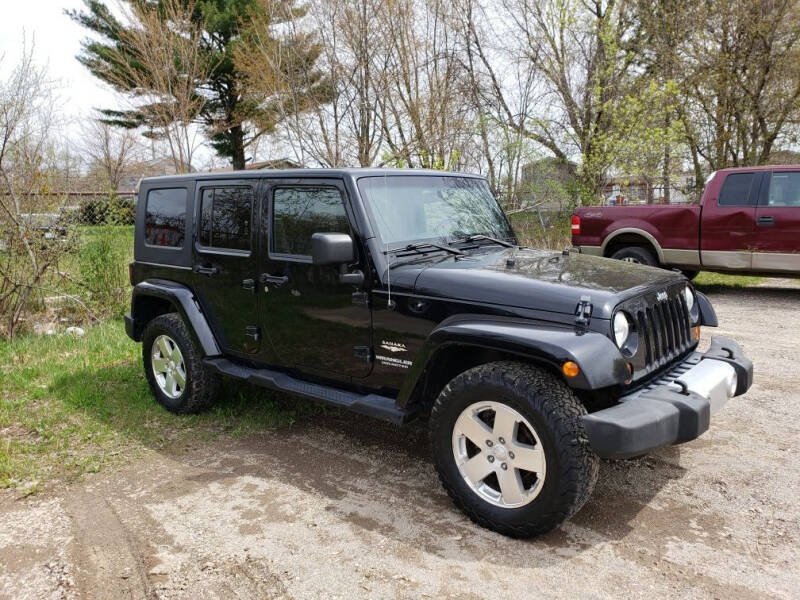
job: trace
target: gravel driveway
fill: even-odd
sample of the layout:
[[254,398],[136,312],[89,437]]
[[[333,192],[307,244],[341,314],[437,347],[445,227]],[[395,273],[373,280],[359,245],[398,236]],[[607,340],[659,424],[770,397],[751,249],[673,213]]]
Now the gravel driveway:
[[702,439],[636,460],[602,463],[596,493],[579,514],[555,532],[533,541],[515,541],[478,528],[453,507],[442,490],[428,461],[424,427],[399,430],[364,418],[339,415],[238,441],[224,440],[176,454],[151,453],[127,466],[99,474],[58,494],[46,493],[24,501],[0,496],[0,598],[477,598],[574,597],[796,598],[800,587],[800,452],[800,419],[800,369],[796,360],[800,337],[800,286],[795,282],[768,279],[763,287],[712,293],[721,324],[717,332],[737,338],[756,365],[755,385],[745,397],[731,400]]

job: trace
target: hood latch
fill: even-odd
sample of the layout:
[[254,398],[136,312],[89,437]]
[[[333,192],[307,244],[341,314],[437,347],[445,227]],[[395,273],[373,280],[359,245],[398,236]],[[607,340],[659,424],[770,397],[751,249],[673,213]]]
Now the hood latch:
[[592,311],[592,306],[590,296],[586,295],[587,296],[582,296],[575,310],[575,325],[579,332],[585,331],[588,327]]

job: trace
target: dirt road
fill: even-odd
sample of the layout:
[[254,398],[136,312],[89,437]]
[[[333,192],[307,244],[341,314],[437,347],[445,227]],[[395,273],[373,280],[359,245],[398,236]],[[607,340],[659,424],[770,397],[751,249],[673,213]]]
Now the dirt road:
[[541,539],[517,542],[478,528],[455,510],[442,490],[429,463],[424,429],[397,430],[361,417],[335,416],[235,442],[228,440],[170,455],[153,453],[123,468],[102,473],[59,494],[49,492],[28,500],[0,499],[0,598],[544,598],[669,597],[694,598],[796,598],[800,592],[800,419],[800,372],[797,354],[800,340],[800,290],[795,283],[772,280],[759,289],[721,291],[712,295],[722,325],[717,332],[737,338],[756,365],[756,383],[747,396],[731,400],[703,438],[635,461],[603,462],[595,494],[581,512],[563,527]]

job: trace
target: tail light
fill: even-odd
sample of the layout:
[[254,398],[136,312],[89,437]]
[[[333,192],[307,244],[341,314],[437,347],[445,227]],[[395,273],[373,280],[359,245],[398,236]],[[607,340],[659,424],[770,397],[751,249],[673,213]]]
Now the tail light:
[[133,263],[129,263],[128,267],[129,281],[130,285],[133,286],[134,284]]
[[581,223],[580,216],[574,214],[571,219],[571,231],[572,235],[581,235]]

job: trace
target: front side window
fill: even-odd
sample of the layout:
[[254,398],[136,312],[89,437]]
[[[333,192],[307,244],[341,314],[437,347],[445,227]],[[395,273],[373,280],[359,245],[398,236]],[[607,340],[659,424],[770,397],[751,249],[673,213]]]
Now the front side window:
[[718,206],[748,206],[754,204],[754,194],[751,194],[751,188],[756,178],[754,173],[731,173],[724,180],[718,201]]
[[771,177],[767,202],[767,206],[784,207],[800,207],[800,172],[774,172]]
[[485,235],[514,242],[515,238],[498,203],[491,193],[485,180],[475,178],[452,176],[413,176],[398,175],[361,178],[357,184],[369,208],[375,225],[379,231],[383,244],[396,247],[423,240],[445,242],[471,235]]
[[202,192],[200,218],[199,242],[203,247],[250,251],[251,235],[251,220],[253,200],[253,194],[251,188],[244,186],[229,186],[223,187],[204,188]]
[[273,195],[273,214],[272,253],[304,257],[311,256],[311,236],[315,233],[349,233],[349,225],[340,191],[333,187],[311,186],[293,186],[276,188]]
[[148,192],[146,203],[145,232],[145,241],[146,245],[176,248],[182,248],[184,243],[186,219],[186,203],[187,193],[185,188],[172,188],[168,189],[153,189]]

